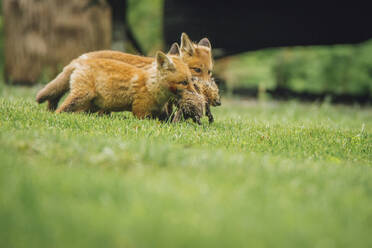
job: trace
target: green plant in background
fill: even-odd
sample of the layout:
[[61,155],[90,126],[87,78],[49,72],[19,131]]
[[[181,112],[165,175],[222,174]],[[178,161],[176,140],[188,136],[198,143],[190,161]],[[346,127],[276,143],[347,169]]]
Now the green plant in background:
[[[246,88],[254,87],[260,84],[263,84],[265,88],[273,88],[275,85],[275,81],[273,76],[270,71],[272,66],[274,62],[273,57],[278,53],[278,49],[269,49],[258,51],[245,53],[228,58],[223,59],[226,65],[223,69],[222,76],[226,79],[227,83],[227,87],[230,91],[236,87],[248,87]],[[217,71],[218,67],[219,61],[217,61]]]
[[267,88],[283,87],[298,91],[307,91],[315,93],[327,92],[338,93],[360,94],[368,92],[372,93],[372,55],[372,40],[356,45],[313,46],[307,47],[279,48],[245,53],[231,58],[226,74],[227,81],[230,87],[256,87],[262,84]]
[[163,0],[128,0],[128,21],[136,37],[139,41],[145,52],[149,55],[153,55],[158,50],[163,48],[162,31]]

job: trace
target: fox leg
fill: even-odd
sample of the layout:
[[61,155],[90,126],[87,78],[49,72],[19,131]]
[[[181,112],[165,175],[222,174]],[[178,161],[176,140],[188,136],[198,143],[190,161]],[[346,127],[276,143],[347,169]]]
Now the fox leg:
[[106,116],[104,115],[108,116],[111,115],[111,112],[107,110],[99,110],[98,113],[99,116]]
[[168,101],[164,106],[161,111],[157,116],[160,121],[167,121],[171,120],[171,119],[173,115],[173,103],[170,101]]
[[146,111],[138,111],[134,110],[132,111],[134,115],[134,116],[138,118],[139,119],[144,119],[150,117],[151,117],[151,113],[150,113]]
[[199,116],[193,116],[191,117],[193,121],[199,125],[203,125],[202,124]]
[[183,112],[182,109],[178,109],[175,113],[173,118],[172,121],[173,123],[180,122],[183,116]]
[[214,122],[214,118],[212,114],[210,108],[210,106],[207,102],[205,106],[206,110],[206,116],[208,116],[209,123],[213,123]]
[[47,109],[51,111],[55,111],[57,109],[59,100],[60,98],[56,99],[52,99],[48,100],[48,105]]
[[57,109],[58,105],[59,102],[65,92],[64,93],[58,96],[51,99],[48,99],[48,105],[47,109],[51,111],[55,111]]
[[133,103],[132,107],[132,111],[133,115],[137,117],[138,119],[142,119],[150,117],[152,117],[152,113],[148,110],[146,106],[148,104],[141,102],[143,101],[135,100]]
[[79,90],[78,92],[71,91],[60,107],[56,110],[56,113],[67,112],[80,112],[84,111],[86,112],[90,110],[92,105],[91,103],[94,98],[94,96],[93,92],[89,91],[83,91]]
[[86,112],[91,113],[97,113],[99,117],[100,116],[109,115],[111,114],[111,111],[107,110],[100,109],[99,107],[92,103],[91,103],[90,107],[86,111]]

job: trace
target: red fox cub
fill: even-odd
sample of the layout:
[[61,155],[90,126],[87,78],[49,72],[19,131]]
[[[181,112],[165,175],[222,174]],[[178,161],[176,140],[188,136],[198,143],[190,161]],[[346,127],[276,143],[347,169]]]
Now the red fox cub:
[[70,92],[65,100],[57,110],[56,113],[65,112],[92,111],[132,111],[137,118],[156,117],[170,98],[179,96],[186,90],[195,91],[191,83],[191,74],[189,68],[180,58],[174,57],[171,58],[161,52],[157,52],[154,62],[146,69],[141,69],[119,61],[108,59],[92,59],[76,60],[72,62],[74,69],[70,77]]
[[[209,102],[206,103],[216,106],[220,105],[220,99],[217,86],[211,78],[211,71],[213,67],[213,63],[211,53],[211,46],[209,40],[205,37],[197,44],[191,42],[187,35],[184,32],[181,37],[181,48],[178,47],[177,43],[173,44],[173,45],[169,52],[170,55],[180,56],[184,60],[191,70],[193,76],[202,81],[207,80],[205,86],[199,86],[206,92],[214,92],[213,94],[209,93],[205,93]],[[48,109],[53,111],[57,108],[60,98],[70,89],[69,80],[71,75],[75,68],[75,62],[87,59],[100,58],[116,60],[127,63],[139,68],[147,68],[154,62],[154,58],[140,56],[114,51],[97,51],[84,54],[65,67],[61,73],[52,81],[43,88],[37,95],[37,102],[41,103],[47,100],[48,102]]]
[[211,45],[208,39],[204,38],[200,40],[198,44],[192,43],[185,33],[182,33],[181,38],[181,46],[179,49],[177,43],[174,43],[169,51],[173,54],[178,52],[183,60],[189,67],[193,76],[194,80],[194,84],[195,88],[199,89],[199,93],[204,96],[205,100],[205,113],[208,117],[210,123],[212,123],[214,120],[213,116],[210,110],[210,105],[215,106],[221,105],[219,90],[212,76],[213,63],[211,51]]

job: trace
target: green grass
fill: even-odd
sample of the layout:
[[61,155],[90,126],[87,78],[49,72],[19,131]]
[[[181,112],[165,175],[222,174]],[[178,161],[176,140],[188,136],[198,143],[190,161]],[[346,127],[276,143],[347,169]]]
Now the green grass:
[[1,247],[372,247],[372,110],[368,108],[336,106],[315,104],[307,105],[294,102],[282,103],[270,102],[262,103],[225,100],[222,107],[213,109],[216,121],[212,126],[204,118],[202,127],[189,122],[177,124],[166,124],[150,120],[137,120],[129,114],[118,113],[110,117],[80,114],[66,114],[56,115],[45,110],[46,106],[39,106],[33,101],[37,88],[10,88],[0,84],[0,233]]

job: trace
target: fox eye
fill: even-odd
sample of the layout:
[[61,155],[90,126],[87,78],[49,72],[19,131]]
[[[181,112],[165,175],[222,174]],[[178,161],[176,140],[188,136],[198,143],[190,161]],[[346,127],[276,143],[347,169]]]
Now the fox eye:
[[195,68],[197,67],[193,68],[192,68],[195,72],[200,73],[201,73],[201,69],[199,68]]
[[179,83],[179,84],[186,85],[189,83],[186,81],[182,81],[180,82]]
[[208,70],[208,75],[211,76],[212,76],[212,71],[210,70]]

